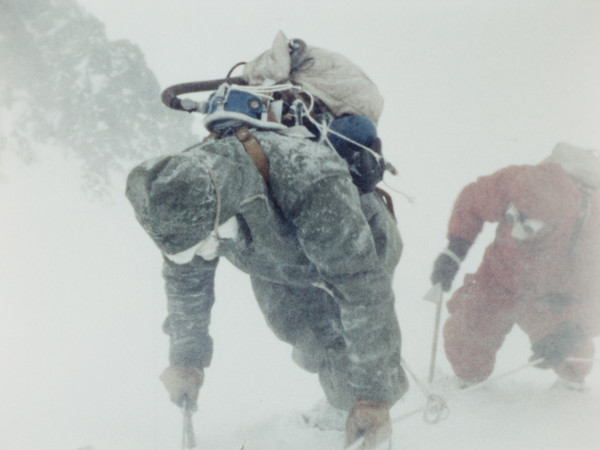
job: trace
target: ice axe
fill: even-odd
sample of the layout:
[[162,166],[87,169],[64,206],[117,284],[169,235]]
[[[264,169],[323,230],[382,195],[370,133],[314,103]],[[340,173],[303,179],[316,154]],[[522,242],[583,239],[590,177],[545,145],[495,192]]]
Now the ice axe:
[[440,283],[437,283],[430,288],[423,298],[425,300],[436,304],[436,314],[435,318],[433,339],[428,382],[431,384],[434,377],[436,358],[441,315],[442,303],[443,305],[442,297],[443,291]]
[[183,403],[182,409],[183,417],[182,450],[194,448],[196,447],[195,435],[192,420],[192,416],[196,408],[186,398]]

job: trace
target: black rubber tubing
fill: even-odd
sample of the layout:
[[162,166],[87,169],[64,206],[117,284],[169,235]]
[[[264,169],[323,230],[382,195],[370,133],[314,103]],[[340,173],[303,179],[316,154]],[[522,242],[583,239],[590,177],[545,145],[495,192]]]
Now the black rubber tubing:
[[178,97],[179,95],[196,92],[214,91],[222,84],[226,82],[231,84],[246,85],[246,81],[241,77],[237,77],[209,80],[203,81],[182,83],[168,87],[162,92],[161,97],[162,102],[168,107],[172,109],[190,112],[182,107],[181,101]]

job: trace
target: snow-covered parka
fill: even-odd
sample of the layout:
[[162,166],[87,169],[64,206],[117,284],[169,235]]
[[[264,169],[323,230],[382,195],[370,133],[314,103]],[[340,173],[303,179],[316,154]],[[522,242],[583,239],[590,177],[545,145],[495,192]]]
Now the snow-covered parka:
[[[360,196],[352,182],[346,163],[333,151],[312,141],[270,132],[254,132],[270,162],[270,179],[267,185],[236,137],[210,140],[185,152],[148,161],[133,169],[128,178],[127,193],[139,221],[164,254],[176,253],[203,239],[217,225],[233,217],[238,226],[234,236],[219,239],[217,253],[251,276],[256,297],[270,325],[279,337],[296,346],[304,327],[309,327],[325,347],[344,346],[348,362],[346,377],[354,398],[394,403],[408,387],[400,363],[400,332],[394,306],[392,275],[399,260],[402,246],[396,224],[378,193],[372,193]],[[214,276],[218,258],[208,261],[197,255],[190,263],[179,265],[165,258],[163,274],[165,280],[169,314],[163,327],[170,336],[170,361],[172,365],[205,368],[211,363],[212,340],[209,334],[210,313],[214,300]],[[275,305],[282,302],[275,293],[309,290],[334,301],[334,315],[286,319],[290,311],[276,310]]]
[[[498,222],[495,240],[486,250],[481,264],[475,277],[485,279],[523,299],[542,299],[548,295],[561,294],[572,301],[573,314],[589,335],[598,334],[600,323],[600,203],[598,192],[592,190],[588,202],[582,202],[582,192],[576,183],[559,165],[552,163],[544,163],[537,165],[510,166],[482,178],[464,188],[455,203],[448,227],[448,236],[455,236],[473,242],[481,230],[484,222]],[[540,219],[551,226],[549,232],[533,241],[518,241],[511,237],[512,226],[505,218],[505,213],[511,201],[522,214],[532,218]]]

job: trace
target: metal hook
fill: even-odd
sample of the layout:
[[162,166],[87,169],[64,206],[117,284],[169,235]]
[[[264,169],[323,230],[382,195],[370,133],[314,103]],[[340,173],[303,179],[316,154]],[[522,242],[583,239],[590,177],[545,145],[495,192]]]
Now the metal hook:
[[427,398],[426,406],[425,406],[423,414],[424,421],[428,423],[436,423],[447,418],[449,414],[449,409],[446,402],[443,398],[439,396],[434,394],[430,394]]

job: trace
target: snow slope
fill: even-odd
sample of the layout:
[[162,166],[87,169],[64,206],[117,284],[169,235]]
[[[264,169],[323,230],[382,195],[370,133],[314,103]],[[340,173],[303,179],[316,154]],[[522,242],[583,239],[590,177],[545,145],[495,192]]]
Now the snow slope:
[[[395,281],[404,357],[423,382],[427,377],[435,306],[420,300],[426,290],[432,261],[443,246],[445,225],[451,205],[460,187],[478,176],[512,163],[534,163],[542,159],[559,139],[600,148],[600,94],[599,5],[594,1],[517,1],[401,2],[374,1],[288,2],[261,0],[243,14],[228,14],[239,1],[153,1],[79,0],[105,22],[112,38],[129,38],[139,45],[163,86],[183,81],[221,77],[237,61],[249,58],[269,46],[278,29],[345,54],[363,66],[380,87],[387,101],[380,127],[385,152],[402,174],[387,183],[414,196],[414,205],[394,193],[405,250]],[[12,154],[3,154],[0,189],[0,448],[10,450],[167,450],[180,448],[182,414],[170,404],[157,377],[166,364],[167,340],[160,329],[166,308],[160,274],[161,256],[137,224],[123,195],[124,179],[117,180],[111,198],[96,201],[81,191],[80,162],[62,159],[57,149],[44,148],[36,165],[25,166]],[[199,450],[341,449],[343,434],[303,428],[296,421],[297,412],[311,407],[322,395],[315,377],[300,370],[290,360],[290,349],[270,334],[250,293],[248,279],[223,261],[219,269],[212,327],[216,353],[194,419]],[[600,419],[600,368],[590,376],[591,392],[582,395],[548,391],[555,378],[550,372],[528,368],[474,392],[446,396],[451,413],[445,421],[427,425],[417,413],[395,423],[394,449],[594,449],[600,447],[595,427]],[[514,330],[499,354],[495,376],[523,365],[529,356],[528,343],[520,330]],[[413,381],[411,390],[391,411],[398,418],[423,407],[425,398]],[[475,268],[491,230],[486,230],[469,256],[464,271]],[[440,350],[437,375],[442,379],[451,372]]]
[[[113,202],[91,200],[79,191],[78,166],[65,160],[49,160],[27,168],[11,157],[6,163],[11,173],[0,191],[0,207],[10,213],[2,219],[0,273],[2,300],[0,307],[0,360],[2,371],[0,418],[4,431],[0,435],[0,448],[42,450],[167,450],[180,448],[182,414],[170,404],[157,376],[166,364],[167,338],[159,331],[165,312],[158,252],[138,227],[128,206],[117,189]],[[298,369],[290,360],[290,349],[270,334],[251,295],[248,279],[223,260],[218,272],[217,297],[212,327],[216,351],[194,420],[199,449],[319,449],[342,448],[342,432],[322,432],[299,425],[296,413],[310,408],[322,395],[315,377]],[[419,411],[426,401],[413,379],[411,391],[391,410],[394,418],[409,416],[395,423],[395,449],[595,449],[599,443],[595,426],[600,418],[600,371],[595,369],[590,379],[591,392],[580,394],[548,391],[555,378],[550,372],[528,368],[476,391],[453,395],[443,388],[433,390],[447,400],[450,413],[446,420],[433,425],[424,422]],[[401,266],[396,284],[398,311],[404,335],[404,358],[423,383],[427,378],[435,306],[419,299],[427,285],[412,287],[402,283],[403,270]],[[515,329],[499,354],[496,376],[522,365],[529,355],[526,337]],[[403,271],[418,277],[418,271],[428,272],[430,261],[425,256]],[[451,373],[442,353],[438,359],[438,379],[444,381]],[[418,229],[405,229],[405,237],[417,233]]]

